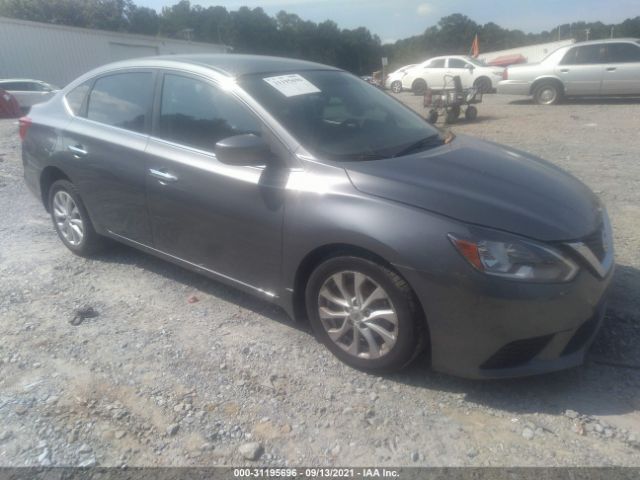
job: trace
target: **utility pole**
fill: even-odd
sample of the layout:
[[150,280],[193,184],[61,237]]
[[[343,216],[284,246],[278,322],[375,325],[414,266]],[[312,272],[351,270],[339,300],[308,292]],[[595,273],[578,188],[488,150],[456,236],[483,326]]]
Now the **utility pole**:
[[586,35],[586,39],[587,41],[589,40],[590,28],[586,28],[585,31]]
[[616,27],[612,26],[611,27],[611,38],[614,38],[614,28]]

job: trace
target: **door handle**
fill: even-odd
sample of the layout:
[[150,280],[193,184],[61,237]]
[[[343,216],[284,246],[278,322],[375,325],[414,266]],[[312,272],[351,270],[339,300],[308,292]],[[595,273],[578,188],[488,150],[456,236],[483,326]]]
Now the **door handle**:
[[616,67],[609,67],[605,69],[607,70],[605,71],[607,71],[611,72],[616,70]]
[[85,148],[80,145],[68,145],[68,150],[72,152],[74,156],[74,157],[79,158],[87,155],[88,151],[84,149]]
[[178,177],[170,173],[161,170],[150,168],[149,170],[149,174],[154,177],[164,182],[174,182],[178,180]]
[[569,69],[560,69],[560,72],[563,73],[568,73],[569,71]]

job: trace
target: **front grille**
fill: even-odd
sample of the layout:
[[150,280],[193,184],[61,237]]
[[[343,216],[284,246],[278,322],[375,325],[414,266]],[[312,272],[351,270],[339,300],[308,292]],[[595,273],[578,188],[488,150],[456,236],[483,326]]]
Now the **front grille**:
[[514,341],[505,345],[480,366],[481,369],[496,369],[516,367],[527,363],[544,349],[554,335],[548,335],[546,336],[536,337]]

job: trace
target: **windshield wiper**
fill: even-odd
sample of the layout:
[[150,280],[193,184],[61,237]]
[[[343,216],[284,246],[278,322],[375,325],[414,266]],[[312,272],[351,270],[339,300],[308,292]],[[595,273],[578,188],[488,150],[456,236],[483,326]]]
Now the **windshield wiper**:
[[433,134],[423,138],[411,144],[405,148],[401,150],[392,156],[393,158],[406,155],[416,151],[422,150],[428,147],[433,147],[442,145],[444,142],[441,138],[439,134]]

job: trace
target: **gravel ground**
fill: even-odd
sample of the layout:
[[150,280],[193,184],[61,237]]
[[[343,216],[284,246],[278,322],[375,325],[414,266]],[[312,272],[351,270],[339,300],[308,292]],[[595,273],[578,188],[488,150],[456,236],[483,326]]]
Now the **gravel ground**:
[[[275,465],[342,465],[513,466],[640,465],[640,153],[640,101],[575,102],[555,107],[540,107],[518,98],[486,96],[476,123],[454,125],[453,130],[528,150],[561,165],[591,186],[608,205],[614,227],[618,264],[607,321],[584,367],[551,375],[509,381],[473,382],[429,372],[424,359],[402,374],[377,378],[345,367],[313,339],[306,325],[292,321],[282,311],[245,294],[126,247],[117,246],[92,261],[73,256],[58,241],[45,211],[23,184],[16,121],[0,120],[0,359],[0,465],[89,465],[116,466],[250,464]],[[78,325],[71,325],[76,309],[90,306],[95,312]],[[400,98],[422,112],[420,98],[401,93]]]

